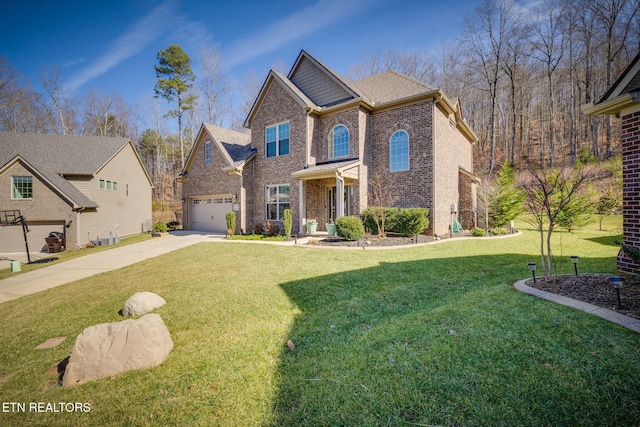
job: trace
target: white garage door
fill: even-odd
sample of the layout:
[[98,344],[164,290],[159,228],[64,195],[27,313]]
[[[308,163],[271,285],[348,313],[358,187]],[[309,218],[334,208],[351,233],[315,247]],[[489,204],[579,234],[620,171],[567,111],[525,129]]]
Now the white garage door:
[[[48,237],[50,232],[54,231],[63,233],[64,227],[64,222],[53,221],[49,222],[43,222],[27,221],[29,230],[27,236],[30,252],[34,252],[47,251],[48,247],[44,238]],[[14,225],[12,226],[4,226],[0,228],[0,253],[26,252],[23,230],[21,225]]]
[[225,216],[227,212],[232,211],[233,207],[232,199],[229,197],[219,197],[214,196],[210,197],[201,197],[191,199],[191,229],[197,231],[204,231],[220,233],[225,233],[227,228]]

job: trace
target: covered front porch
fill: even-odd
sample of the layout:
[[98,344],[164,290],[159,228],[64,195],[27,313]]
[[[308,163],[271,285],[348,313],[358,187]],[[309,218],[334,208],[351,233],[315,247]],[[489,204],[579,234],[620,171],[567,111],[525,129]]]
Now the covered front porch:
[[362,166],[360,160],[350,160],[316,165],[294,172],[293,176],[300,180],[299,191],[299,233],[305,233],[305,223],[314,218],[318,223],[317,231],[326,231],[326,223],[335,221],[339,217],[347,215],[359,215],[362,198],[361,193],[361,181],[359,177]]

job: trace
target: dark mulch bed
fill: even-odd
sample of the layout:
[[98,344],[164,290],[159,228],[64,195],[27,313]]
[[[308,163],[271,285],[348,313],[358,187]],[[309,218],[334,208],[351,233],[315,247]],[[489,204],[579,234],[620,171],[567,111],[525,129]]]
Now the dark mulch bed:
[[535,286],[531,279],[526,282],[528,286],[585,302],[616,311],[634,318],[640,318],[640,276],[634,275],[622,275],[625,281],[623,286],[620,290],[622,309],[618,311],[616,291],[608,280],[610,275],[598,274],[580,274],[579,276],[571,275],[556,276],[550,279],[537,278]]
[[[347,241],[339,237],[326,237],[318,239],[312,238],[311,244],[315,244],[325,246],[361,247],[385,247],[409,245],[416,244],[416,240],[415,237],[406,237],[389,233],[388,232],[387,237],[381,238],[374,235],[367,235],[357,241]],[[436,237],[424,235],[419,235],[418,238],[417,243],[426,243],[431,241],[449,238],[449,235]],[[463,234],[457,234],[453,237],[461,237]]]

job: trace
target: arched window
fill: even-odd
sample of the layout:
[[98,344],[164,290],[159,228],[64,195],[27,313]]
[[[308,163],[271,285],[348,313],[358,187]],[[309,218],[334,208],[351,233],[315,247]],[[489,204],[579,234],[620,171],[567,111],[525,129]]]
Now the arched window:
[[396,131],[391,137],[389,141],[390,163],[390,172],[399,171],[405,171],[409,170],[409,139],[408,134],[404,131]]
[[349,154],[349,132],[347,128],[343,125],[339,125],[334,127],[331,131],[329,135],[329,158],[347,157]]

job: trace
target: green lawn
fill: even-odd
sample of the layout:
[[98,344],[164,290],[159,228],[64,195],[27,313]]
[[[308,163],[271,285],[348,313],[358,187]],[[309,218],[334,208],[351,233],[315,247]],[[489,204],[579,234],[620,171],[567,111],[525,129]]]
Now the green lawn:
[[[445,426],[640,425],[640,336],[596,317],[515,292],[512,283],[529,275],[526,262],[538,260],[536,234],[519,223],[525,234],[514,238],[461,240],[395,250],[335,250],[226,242],[201,244],[121,269],[0,305],[0,375],[12,374],[0,387],[1,402],[89,402],[90,413],[0,413],[0,425],[81,425],[318,426],[441,425]],[[67,389],[50,385],[56,378],[45,374],[48,368],[68,356],[76,336],[88,325],[121,320],[118,311],[133,292],[154,291],[168,300],[158,311],[171,332],[175,347],[161,366]],[[573,272],[568,255],[580,255],[580,272],[614,273],[618,220],[604,225],[615,232],[593,230],[557,235],[555,247],[559,272]],[[55,349],[33,351],[36,345],[56,335],[70,337]],[[296,345],[294,352],[287,347],[287,339]]]

